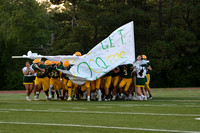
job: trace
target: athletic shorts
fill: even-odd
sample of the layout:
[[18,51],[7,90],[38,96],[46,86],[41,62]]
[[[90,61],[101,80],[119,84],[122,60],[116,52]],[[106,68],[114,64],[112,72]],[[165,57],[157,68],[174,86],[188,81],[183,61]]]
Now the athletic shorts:
[[65,79],[64,77],[63,82],[63,87],[64,85],[63,89],[67,90],[68,89],[67,82],[68,84],[68,79]]
[[116,87],[119,81],[120,77],[121,76],[116,76],[112,78],[113,86]]
[[97,78],[99,79],[96,79],[95,83],[96,85],[96,89],[100,89],[101,82],[101,78]]
[[50,81],[50,85],[53,85],[54,86],[54,90],[58,90],[62,88],[61,87],[60,78],[51,78]]
[[96,90],[96,81],[90,81],[91,83],[91,90]]
[[44,91],[50,90],[49,89],[50,85],[49,87],[50,83],[49,78],[48,77],[40,78],[36,77],[35,81],[35,85],[43,84],[42,85]]
[[109,88],[111,84],[112,76],[108,76],[106,77],[102,77],[102,86],[103,84],[102,88],[107,89],[105,88]]
[[132,82],[132,78],[122,78],[121,83],[120,81],[119,87],[121,87],[121,88],[125,86],[124,90],[127,91],[128,91],[130,86]]
[[72,87],[78,88],[78,84],[73,83],[71,80],[68,80],[67,86],[71,88],[74,88]]

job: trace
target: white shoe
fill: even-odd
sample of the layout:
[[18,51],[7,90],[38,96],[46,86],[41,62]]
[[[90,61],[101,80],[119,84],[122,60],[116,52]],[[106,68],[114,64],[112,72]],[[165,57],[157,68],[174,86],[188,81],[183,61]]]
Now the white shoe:
[[131,100],[133,96],[131,95],[133,94],[129,94],[128,99],[129,100]]
[[70,97],[68,97],[67,101],[71,101],[73,99]]
[[36,95],[34,99],[35,100],[37,101],[40,100],[38,96]]
[[76,97],[74,97],[74,100],[78,100],[78,98]]
[[148,98],[151,100],[152,98],[152,96]]
[[116,95],[114,95],[112,99],[112,101],[115,101],[116,99]]
[[136,101],[140,100],[136,97],[132,96],[131,100]]
[[146,101],[147,101],[147,96],[144,96],[143,100]]
[[105,99],[105,101],[108,101],[108,99]]
[[88,96],[87,101],[90,101],[90,97],[89,98]]
[[100,99],[99,97],[98,101],[102,101],[101,97]]
[[28,96],[26,97],[27,101],[31,101],[30,97]]

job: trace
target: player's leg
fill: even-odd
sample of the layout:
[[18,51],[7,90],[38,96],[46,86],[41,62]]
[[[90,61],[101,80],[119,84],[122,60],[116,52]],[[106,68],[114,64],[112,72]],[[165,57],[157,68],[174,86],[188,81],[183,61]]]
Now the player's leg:
[[106,98],[105,96],[105,101],[108,101],[110,97],[109,96],[109,90],[111,83],[112,77],[110,76],[106,77],[104,77],[105,79],[105,87],[104,85],[105,92]]
[[124,89],[124,93],[127,94],[125,95],[129,97],[126,99],[131,100],[132,96],[132,94],[128,92],[129,89],[131,93],[130,87],[132,82],[132,78],[128,78],[127,80],[126,78],[126,84]]
[[72,90],[73,84],[71,80],[68,80],[67,86],[68,88],[68,99],[66,100],[71,101],[72,99]]
[[49,78],[47,77],[43,78],[42,79],[42,84],[43,90],[46,96],[47,101],[49,101],[50,100],[49,95],[49,87],[50,89],[49,82]]
[[91,85],[90,86],[91,82],[89,81],[88,80],[85,84],[86,89],[87,93],[87,101],[90,101],[90,97]]
[[122,78],[121,82],[119,84],[119,90],[120,94],[119,99],[122,99],[124,96],[123,92],[123,88],[126,84],[125,78]]
[[38,100],[39,100],[39,89],[41,85],[42,81],[41,83],[41,78],[36,77],[35,82],[35,98],[33,99]]
[[96,83],[96,89],[98,96],[98,101],[102,101],[101,95],[102,95],[100,87],[101,83],[101,78],[98,78],[95,83]]
[[117,87],[119,80],[120,76],[117,76],[113,78],[113,89],[114,87],[113,92],[113,96],[112,100],[116,100],[118,88]]
[[146,75],[147,79],[147,82],[146,87],[149,94],[149,99],[152,99],[152,95],[151,90],[149,85],[150,83],[150,74],[148,74]]

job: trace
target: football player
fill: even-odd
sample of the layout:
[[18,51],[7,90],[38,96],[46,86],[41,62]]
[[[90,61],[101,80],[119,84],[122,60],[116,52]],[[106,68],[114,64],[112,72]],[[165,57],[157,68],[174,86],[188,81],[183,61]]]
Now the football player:
[[[132,98],[132,94],[130,93],[128,93],[128,91],[132,82],[132,74],[133,68],[134,70],[133,64],[126,64],[128,65],[123,65],[121,66],[122,76],[121,75],[122,79],[119,85],[119,88],[121,93],[121,97],[125,97],[125,99],[128,95],[128,99],[131,99]],[[124,86],[124,90],[122,90],[123,88]],[[123,93],[124,91],[125,95]]]
[[[59,100],[59,97],[60,95],[59,91],[61,87],[60,86],[60,71],[57,70],[56,63],[55,61],[51,61],[51,67],[48,68],[49,71],[51,75],[50,82],[50,86],[49,90],[50,92],[54,89],[57,95],[57,98],[55,99]],[[49,95],[50,100],[52,97],[51,92]]]
[[109,101],[110,99],[109,93],[109,89],[111,84],[112,76],[111,75],[111,71],[107,73],[102,77],[102,84],[105,91],[105,101]]
[[[63,81],[63,94],[64,100],[66,96],[66,92],[69,91],[68,88],[67,84],[69,80],[69,76],[68,78],[67,74],[62,73]],[[64,61],[63,64],[63,70],[68,70],[69,72],[69,61]],[[70,91],[69,93],[71,93]]]
[[147,68],[146,79],[145,86],[145,90],[148,91],[149,95],[149,99],[152,99],[152,95],[151,90],[149,86],[150,80],[150,72],[152,69],[150,61],[148,60],[147,59],[146,55],[142,55],[143,59],[146,60],[147,64]]
[[46,96],[47,100],[49,100],[48,94],[49,86],[49,81],[47,76],[45,72],[46,72],[46,68],[44,64],[41,64],[41,63],[40,59],[36,59],[33,61],[33,65],[32,67],[36,73],[37,75],[35,80],[36,92],[35,100],[39,100],[39,86],[42,85],[44,91]]

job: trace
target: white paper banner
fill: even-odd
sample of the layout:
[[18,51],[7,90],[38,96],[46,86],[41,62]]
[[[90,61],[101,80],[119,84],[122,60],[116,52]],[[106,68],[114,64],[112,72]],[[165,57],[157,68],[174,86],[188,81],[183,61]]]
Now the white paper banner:
[[80,58],[80,59],[76,61],[75,65],[69,70],[73,76],[69,78],[74,82],[78,84],[82,84],[86,81],[90,81],[95,80],[100,77],[104,75],[119,65],[133,63],[135,60],[135,54],[134,33],[134,29],[133,22],[131,22],[125,25],[124,25],[117,29],[112,33],[105,39],[97,45],[84,56],[84,58]]

